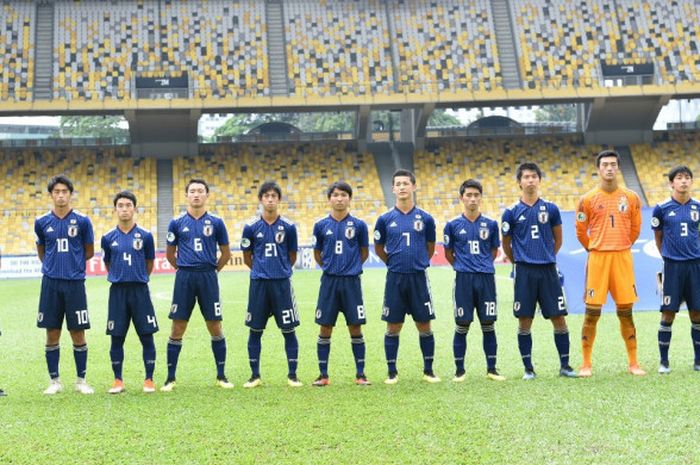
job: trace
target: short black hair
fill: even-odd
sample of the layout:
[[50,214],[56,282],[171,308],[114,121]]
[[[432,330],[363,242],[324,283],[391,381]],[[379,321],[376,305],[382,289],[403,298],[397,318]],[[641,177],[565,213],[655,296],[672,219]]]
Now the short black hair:
[[693,174],[691,170],[688,166],[684,165],[679,165],[675,167],[669,172],[668,177],[669,181],[672,182],[677,175],[680,174],[687,174],[692,180],[693,178]]
[[517,169],[516,174],[516,178],[518,182],[522,179],[523,171],[529,170],[527,171],[532,171],[536,172],[539,178],[542,179],[542,172],[538,165],[532,162],[525,162],[520,165]]
[[205,186],[206,193],[209,193],[209,186],[207,182],[204,179],[200,178],[193,178],[188,181],[188,182],[186,186],[185,191],[187,193],[191,184],[201,184]]
[[279,199],[282,200],[282,194],[280,186],[276,182],[272,181],[268,181],[263,183],[259,189],[258,194],[258,199],[261,200],[264,194],[270,191],[275,191],[277,194]]
[[598,153],[596,157],[596,167],[599,168],[601,159],[605,157],[615,157],[619,164],[619,158],[620,158],[619,154],[616,150],[612,149],[605,149]]
[[350,198],[352,198],[353,192],[351,186],[347,182],[341,181],[336,181],[330,185],[327,191],[327,196],[329,200],[334,190],[338,190],[347,193]]
[[415,185],[416,183],[416,178],[413,172],[410,171],[405,169],[398,169],[393,173],[392,178],[392,186],[394,183],[394,181],[396,177],[404,176],[409,177],[412,184]]
[[130,200],[132,202],[134,207],[136,207],[137,203],[136,197],[131,191],[126,190],[122,191],[121,191],[114,196],[113,203],[116,208],[117,201],[122,198]]
[[483,194],[483,188],[482,184],[478,181],[474,179],[468,179],[462,183],[459,189],[460,197],[463,196],[467,188],[474,188],[478,190],[480,194]]
[[62,174],[52,177],[49,181],[47,187],[48,192],[51,193],[53,190],[56,184],[62,184],[66,186],[71,194],[74,192],[74,186],[72,182],[71,182],[69,178]]

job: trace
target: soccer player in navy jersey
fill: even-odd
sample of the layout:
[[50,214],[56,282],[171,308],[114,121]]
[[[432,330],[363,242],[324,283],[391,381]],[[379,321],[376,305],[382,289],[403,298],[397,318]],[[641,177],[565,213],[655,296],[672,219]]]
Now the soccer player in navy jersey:
[[554,328],[554,338],[560,361],[560,377],[576,377],[577,373],[569,366],[569,350],[570,346],[569,333],[566,323],[567,307],[556,265],[556,256],[563,242],[560,211],[556,205],[539,197],[539,187],[542,176],[540,168],[534,163],[522,163],[516,171],[517,181],[522,191],[522,195],[519,201],[505,210],[502,216],[503,251],[514,265],[514,300],[513,313],[519,319],[518,344],[525,370],[523,380],[535,380],[536,374],[531,360],[532,345],[531,328],[538,302],[543,316],[551,321]]
[[444,245],[446,258],[456,271],[453,298],[456,327],[453,342],[453,349],[456,367],[454,382],[464,382],[466,373],[464,365],[467,346],[466,338],[475,308],[481,325],[483,340],[483,348],[486,358],[488,379],[504,381],[505,377],[499,374],[496,367],[497,353],[497,342],[494,324],[497,318],[497,308],[494,261],[497,255],[500,244],[498,222],[480,213],[483,188],[480,182],[471,178],[463,182],[459,189],[460,199],[464,205],[464,213],[449,221],[444,228]]
[[245,264],[251,269],[248,306],[246,316],[246,324],[250,329],[248,343],[249,361],[252,373],[250,379],[243,384],[244,388],[255,388],[262,384],[260,373],[261,338],[269,317],[273,316],[283,335],[288,364],[288,386],[299,387],[303,385],[297,377],[298,345],[295,329],[299,324],[299,317],[291,282],[292,268],[296,260],[298,247],[296,226],[292,221],[277,212],[282,196],[281,187],[274,182],[264,182],[258,191],[258,198],[262,206],[262,214],[252,219],[244,226],[241,243]]
[[655,236],[656,245],[663,258],[661,313],[661,321],[658,333],[658,342],[660,354],[660,364],[658,372],[662,374],[671,373],[668,356],[672,333],[672,325],[682,302],[686,302],[691,322],[691,334],[694,350],[694,371],[700,371],[700,202],[690,197],[694,173],[686,166],[682,165],[674,168],[669,172],[668,177],[672,192],[669,200],[659,204],[654,208],[651,221]]
[[313,386],[325,386],[330,384],[328,370],[332,331],[339,313],[343,313],[350,333],[352,350],[356,367],[355,383],[359,385],[369,385],[370,383],[364,373],[365,349],[362,327],[366,322],[361,285],[362,265],[368,257],[368,229],[366,223],[350,214],[349,209],[352,196],[352,188],[348,183],[340,181],[334,183],[328,188],[327,193],[331,211],[329,215],[317,221],[313,228],[314,258],[323,270],[316,312],[316,323],[321,326],[317,346],[320,375],[314,382]]
[[[222,328],[222,311],[217,274],[229,260],[231,255],[227,230],[221,218],[208,212],[206,208],[209,195],[209,186],[204,179],[191,179],[186,186],[187,211],[170,222],[167,235],[166,256],[169,263],[177,270],[175,279],[172,304],[169,317],[172,321],[172,328],[167,347],[167,357],[168,373],[165,384],[161,387],[161,391],[169,392],[175,388],[177,363],[182,346],[183,339],[196,299],[211,337],[211,345],[217,371],[216,385],[227,390],[234,387],[227,379],[225,373],[226,351],[226,343]],[[217,245],[220,252],[217,260]]]
[[129,191],[121,191],[115,195],[113,202],[118,219],[117,226],[102,236],[101,243],[103,254],[103,260],[108,271],[107,279],[111,284],[109,294],[107,334],[111,336],[110,358],[115,380],[108,392],[112,394],[122,393],[125,389],[122,374],[124,355],[124,343],[131,320],[141,341],[145,376],[143,391],[149,393],[156,392],[153,377],[156,355],[153,334],[159,330],[148,286],[149,276],[153,270],[155,255],[154,236],[148,231],[138,226],[134,220],[137,202],[135,195]]
[[387,384],[396,384],[398,380],[397,360],[399,344],[399,335],[407,314],[411,314],[419,333],[419,341],[424,363],[424,380],[431,383],[440,382],[440,378],[435,375],[432,368],[435,346],[431,323],[435,316],[428,278],[426,271],[435,248],[436,229],[435,222],[432,216],[415,205],[414,196],[416,189],[416,179],[414,173],[400,168],[392,175],[392,190],[396,197],[396,204],[394,208],[383,214],[377,219],[374,233],[375,251],[379,258],[387,264],[387,272],[382,313],[382,319],[388,323],[384,341],[388,370]]
[[84,394],[91,394],[95,391],[86,383],[87,349],[85,330],[90,328],[85,287],[85,277],[86,263],[94,254],[94,238],[92,225],[88,217],[71,208],[71,199],[74,188],[73,183],[65,176],[59,175],[50,179],[47,188],[53,203],[52,210],[36,219],[34,227],[36,239],[38,257],[42,263],[42,282],[37,322],[37,326],[46,329],[46,362],[51,381],[43,394],[54,395],[62,390],[59,374],[60,339],[64,317],[73,343],[73,350],[77,376],[75,390]]

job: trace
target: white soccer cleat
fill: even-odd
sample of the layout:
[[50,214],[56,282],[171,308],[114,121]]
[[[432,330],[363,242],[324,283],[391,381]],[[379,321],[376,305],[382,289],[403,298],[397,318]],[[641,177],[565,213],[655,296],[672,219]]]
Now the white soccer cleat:
[[85,378],[77,378],[75,385],[75,390],[80,393],[83,394],[89,395],[94,393],[94,389],[86,382]]
[[49,386],[43,391],[44,394],[49,395],[53,395],[58,393],[62,391],[63,387],[61,383],[59,378],[53,378],[55,379],[51,379]]
[[260,377],[251,377],[250,379],[243,384],[243,388],[249,389],[258,387],[262,385],[262,382]]
[[668,364],[660,363],[658,370],[658,373],[663,375],[668,374],[672,373],[671,372],[670,366]]

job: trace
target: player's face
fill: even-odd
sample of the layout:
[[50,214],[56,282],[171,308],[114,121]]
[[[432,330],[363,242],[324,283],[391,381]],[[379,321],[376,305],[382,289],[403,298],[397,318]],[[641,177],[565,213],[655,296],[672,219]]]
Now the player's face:
[[338,189],[334,189],[330,196],[329,201],[331,207],[334,211],[343,212],[348,210],[351,198],[347,192]]
[[519,184],[522,191],[527,194],[532,194],[536,193],[539,187],[540,182],[540,178],[537,172],[533,170],[523,170]]
[[598,170],[599,175],[602,180],[607,181],[615,181],[619,168],[618,161],[616,157],[612,156],[610,157],[604,157],[600,159]]
[[277,211],[280,199],[277,193],[273,190],[263,193],[260,201],[262,204],[265,211],[269,213],[274,213]]
[[392,191],[396,196],[397,200],[405,200],[411,198],[416,189],[416,185],[411,182],[411,178],[408,176],[398,176],[394,178]]
[[135,211],[135,207],[132,201],[125,198],[121,198],[117,200],[115,208],[119,221],[129,222],[133,219]]
[[206,190],[206,186],[202,184],[197,183],[193,183],[189,185],[186,195],[187,201],[189,206],[195,208],[200,208],[205,206],[208,198],[208,194]]
[[671,188],[674,193],[681,194],[685,194],[689,193],[692,186],[692,177],[686,173],[678,173],[670,184]]
[[69,189],[66,185],[60,183],[54,184],[54,186],[50,194],[53,201],[55,207],[59,207],[59,208],[68,206],[72,195]]
[[470,212],[474,212],[479,210],[480,205],[482,196],[478,189],[474,188],[466,188],[461,198],[462,201],[465,207],[466,211]]

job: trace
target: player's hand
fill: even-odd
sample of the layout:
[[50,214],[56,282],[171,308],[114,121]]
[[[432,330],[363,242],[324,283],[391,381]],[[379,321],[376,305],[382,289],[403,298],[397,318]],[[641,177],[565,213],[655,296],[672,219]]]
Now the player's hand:
[[562,272],[557,268],[557,272],[561,287],[562,286],[564,286],[564,276]]

